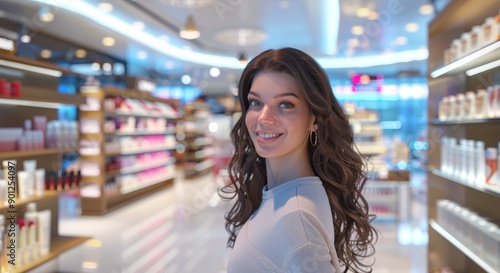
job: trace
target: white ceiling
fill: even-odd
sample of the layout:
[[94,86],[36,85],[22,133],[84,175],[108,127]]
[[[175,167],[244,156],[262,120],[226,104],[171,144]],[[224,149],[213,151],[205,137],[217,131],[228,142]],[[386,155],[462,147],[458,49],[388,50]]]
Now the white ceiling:
[[[194,83],[209,93],[227,92],[230,84],[236,81],[241,69],[223,68],[229,63],[241,68],[236,58],[242,51],[249,59],[266,49],[289,46],[301,49],[320,59],[328,61],[334,68],[326,69],[331,77],[346,78],[353,73],[382,73],[389,77],[408,72],[426,74],[426,61],[419,54],[427,48],[427,24],[434,14],[422,15],[418,9],[429,0],[338,0],[309,0],[0,0],[0,16],[25,23],[34,35],[39,31],[53,35],[74,43],[124,59],[138,67],[143,67],[178,77],[185,73],[193,75]],[[185,40],[178,37],[178,32],[183,26],[188,15],[192,15],[201,33],[201,37],[196,40]],[[36,16],[39,9],[46,6],[55,14],[55,20],[49,23],[41,23]],[[420,60],[380,66],[372,66],[392,60],[404,61],[404,56],[393,56],[406,52]],[[365,8],[378,14],[378,19],[373,20],[356,16],[358,8]],[[105,35],[116,38],[116,44],[112,47],[102,46],[102,39]],[[222,74],[216,79],[210,77],[208,71],[213,66],[220,66]],[[144,22],[144,31],[150,36],[143,36],[131,25],[136,21]],[[112,12],[103,12],[97,7],[102,1],[113,5]],[[364,27],[365,31],[363,35],[353,35],[350,30],[356,25]],[[404,27],[409,23],[417,23],[418,31],[408,32]],[[174,56],[168,56],[170,46],[178,48]],[[147,52],[144,61],[137,58],[139,51]],[[209,60],[199,64],[207,55],[222,58]],[[187,61],[180,56],[187,52],[187,58],[194,57],[194,61]],[[112,24],[104,27],[103,22],[114,20]],[[61,6],[46,5],[42,2],[55,3]],[[358,39],[358,45],[353,45],[351,39]],[[253,37],[249,34],[257,32],[261,36]],[[356,66],[371,65],[365,68]],[[82,2],[81,7],[74,4]],[[123,22],[124,28],[118,29]],[[243,32],[236,29],[247,29]]]

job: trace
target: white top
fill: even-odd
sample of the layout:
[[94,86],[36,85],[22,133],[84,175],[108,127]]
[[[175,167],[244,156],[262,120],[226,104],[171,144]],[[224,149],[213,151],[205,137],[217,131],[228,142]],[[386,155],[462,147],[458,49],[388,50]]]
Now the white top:
[[297,179],[284,183],[269,190],[264,186],[262,203],[258,209],[243,226],[238,235],[235,244],[228,261],[227,273],[251,273],[284,272],[288,273],[311,272],[319,272],[323,273],[342,272],[334,246],[334,230],[330,205],[324,188],[321,181],[318,177],[311,176]]

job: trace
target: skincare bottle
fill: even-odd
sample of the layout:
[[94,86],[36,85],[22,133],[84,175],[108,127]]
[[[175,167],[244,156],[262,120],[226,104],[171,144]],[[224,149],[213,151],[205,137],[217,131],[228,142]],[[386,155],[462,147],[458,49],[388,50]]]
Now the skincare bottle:
[[28,198],[27,190],[27,186],[28,182],[27,181],[29,176],[27,172],[25,171],[19,171],[17,175],[18,179],[18,183],[17,190],[18,192],[17,197],[22,200],[24,200]]
[[457,107],[456,100],[456,96],[452,95],[451,95],[448,97],[450,109],[450,113],[449,120],[457,120],[458,118],[456,114],[456,105]]
[[38,228],[37,237],[39,241],[39,248],[40,257],[42,257],[48,255],[50,251],[51,229],[51,211],[49,210],[41,210],[43,211],[38,211]]
[[18,220],[19,224],[19,236],[18,238],[19,242],[17,251],[18,251],[19,260],[15,263],[18,268],[20,267],[24,267],[26,263],[26,258],[27,238],[28,234],[27,233],[27,229],[25,221],[22,217],[21,219]]
[[467,165],[468,173],[467,182],[472,185],[475,184],[476,175],[475,172],[476,158],[476,154],[474,148],[475,143],[474,140],[469,140],[467,143]]
[[477,159],[476,178],[476,185],[479,186],[483,186],[485,182],[485,143],[482,141],[477,141],[476,144],[476,153]]
[[477,92],[475,102],[476,102],[475,109],[475,118],[478,119],[483,119],[488,117],[487,108],[488,102],[488,98],[487,93],[485,89],[479,89]]
[[460,179],[464,181],[466,181],[468,177],[467,167],[467,163],[468,163],[467,159],[468,153],[467,155],[468,149],[468,140],[464,139],[461,139],[460,142],[460,153],[459,157],[460,165]]
[[497,107],[497,103],[495,86],[490,86],[487,88],[488,104],[488,117],[490,118],[494,118],[496,115]]
[[45,169],[37,169],[35,173],[35,195],[38,196],[42,196],[44,195],[45,187]]
[[448,137],[442,137],[441,140],[441,159],[440,170],[445,173],[447,172],[448,168],[447,148]]
[[27,197],[31,197],[35,196],[35,178],[36,164],[36,160],[27,160],[23,162],[24,168],[24,170],[27,174],[27,179],[25,182],[26,193]]
[[445,121],[449,119],[449,108],[450,106],[448,97],[443,97],[439,104],[439,114],[438,119],[441,121]]
[[498,172],[497,167],[498,169],[498,155],[497,148],[488,148],[486,149],[485,174],[485,180],[486,184],[491,185],[497,185],[497,180]]
[[475,93],[472,91],[467,91],[465,96],[464,111],[464,119],[473,119],[475,116]]

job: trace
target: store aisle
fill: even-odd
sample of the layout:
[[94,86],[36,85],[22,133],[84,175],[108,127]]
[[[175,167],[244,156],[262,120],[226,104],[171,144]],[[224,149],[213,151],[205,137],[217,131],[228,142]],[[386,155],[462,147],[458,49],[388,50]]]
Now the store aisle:
[[[147,198],[100,217],[78,217],[73,213],[78,204],[74,197],[61,197],[61,209],[60,233],[65,235],[90,236],[92,240],[63,254],[56,260],[30,272],[35,273],[61,272],[68,273],[93,272],[106,273],[130,272],[195,273],[224,273],[229,251],[225,246],[227,235],[224,226],[223,214],[229,209],[229,204],[218,197],[216,190],[218,184],[210,174],[194,179],[187,180],[180,178],[176,179],[174,186],[156,193]],[[379,273],[390,272],[426,272],[426,240],[425,205],[416,199],[414,203],[414,220],[405,223],[381,222],[375,224],[381,235],[377,248],[375,272]]]

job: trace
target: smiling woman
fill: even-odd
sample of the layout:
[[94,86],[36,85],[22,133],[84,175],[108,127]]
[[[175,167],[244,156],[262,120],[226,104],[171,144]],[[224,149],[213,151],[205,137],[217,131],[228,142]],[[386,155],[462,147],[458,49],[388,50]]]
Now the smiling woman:
[[362,158],[355,150],[352,130],[342,108],[333,94],[327,75],[315,60],[302,51],[290,47],[277,50],[267,50],[253,59],[244,70],[239,83],[239,98],[243,113],[231,132],[235,151],[228,168],[231,184],[221,190],[226,199],[236,199],[236,203],[226,215],[226,228],[229,233],[228,247],[233,248],[228,264],[228,273],[264,272],[371,272],[372,263],[364,259],[373,255],[377,233],[371,225],[367,202],[361,193],[366,181],[365,168]]

